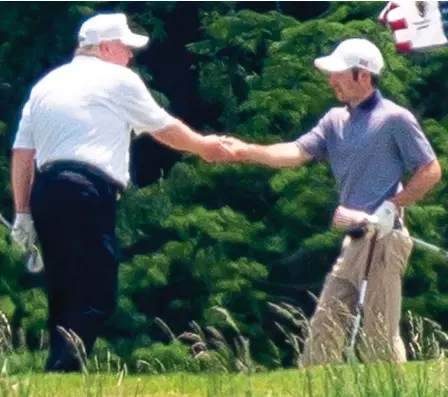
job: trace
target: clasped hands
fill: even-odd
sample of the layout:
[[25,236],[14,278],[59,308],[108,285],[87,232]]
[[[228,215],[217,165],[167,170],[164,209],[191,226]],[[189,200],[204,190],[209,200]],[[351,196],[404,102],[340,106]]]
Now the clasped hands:
[[199,153],[200,156],[206,161],[210,163],[229,162],[243,161],[248,159],[249,145],[237,138],[226,136],[208,135],[203,138],[203,146]]
[[364,227],[376,230],[379,238],[381,238],[391,233],[394,229],[397,217],[399,217],[399,213],[398,209],[394,203],[388,200],[386,200],[378,207],[374,213],[370,215],[364,212],[347,208],[343,206],[338,207],[334,215],[332,223],[334,228],[346,230],[356,227]]

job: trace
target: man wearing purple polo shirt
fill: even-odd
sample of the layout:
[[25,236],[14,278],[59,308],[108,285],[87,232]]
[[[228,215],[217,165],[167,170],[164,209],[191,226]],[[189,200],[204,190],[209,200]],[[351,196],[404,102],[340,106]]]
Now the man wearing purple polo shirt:
[[[377,87],[384,64],[382,54],[376,46],[367,40],[355,38],[343,41],[332,54],[315,60],[315,66],[328,75],[329,82],[342,106],[332,108],[322,117],[314,128],[294,141],[270,145],[249,144],[232,137],[224,137],[221,142],[233,151],[233,156],[218,159],[222,161],[243,161],[261,164],[273,168],[296,167],[312,160],[329,162],[335,178],[340,199],[333,221],[334,226],[346,225],[352,221],[343,214],[365,213],[367,217],[376,217],[378,233],[364,306],[364,347],[362,354],[364,361],[382,359],[398,363],[406,362],[406,353],[399,331],[402,291],[402,280],[412,248],[412,242],[403,221],[404,208],[422,199],[441,178],[441,167],[431,146],[415,117],[406,109],[383,97]],[[347,235],[342,244],[342,250],[326,280],[315,312],[310,324],[309,334],[301,362],[302,366],[319,365],[342,360],[345,340],[352,323],[352,317],[357,301],[357,296],[366,265],[371,236],[367,234],[359,238]],[[404,187],[401,180],[407,171],[412,173],[411,179]]]

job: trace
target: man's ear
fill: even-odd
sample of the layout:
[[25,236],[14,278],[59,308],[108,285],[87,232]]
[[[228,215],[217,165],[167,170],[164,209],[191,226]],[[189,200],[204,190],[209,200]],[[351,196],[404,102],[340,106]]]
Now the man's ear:
[[363,70],[360,70],[358,77],[359,81],[363,83],[367,83],[371,82],[371,73]]
[[102,54],[108,54],[109,52],[109,47],[108,43],[104,42],[100,42],[98,46],[99,52]]

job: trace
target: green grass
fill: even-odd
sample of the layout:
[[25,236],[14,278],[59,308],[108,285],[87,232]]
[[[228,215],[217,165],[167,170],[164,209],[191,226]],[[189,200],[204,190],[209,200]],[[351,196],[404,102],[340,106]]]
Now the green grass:
[[[238,329],[231,343],[216,329],[210,326],[203,329],[193,321],[190,325],[192,330],[176,336],[160,318],[157,322],[170,338],[169,344],[157,343],[137,349],[125,360],[109,350],[107,343],[98,343],[94,356],[87,360],[81,340],[74,334],[61,329],[62,334],[72,346],[76,354],[83,364],[83,375],[49,375],[42,372],[47,354],[46,349],[30,352],[24,343],[19,349],[14,349],[10,338],[4,337],[5,343],[0,344],[0,397],[9,396],[26,397],[30,396],[55,397],[123,397],[127,396],[148,397],[332,397],[340,396],[349,397],[448,397],[448,362],[445,348],[448,335],[442,332],[439,325],[420,317],[409,316],[409,345],[408,346],[410,362],[403,366],[389,364],[347,365],[331,365],[306,369],[268,371],[266,367],[253,360],[250,340],[240,333]],[[288,319],[297,327],[300,322],[307,324],[302,314],[293,307],[270,305],[281,315]],[[299,336],[287,328],[276,323],[291,347],[295,362],[299,362],[300,353]],[[225,309],[218,309],[228,323],[234,324],[233,320]],[[4,336],[12,335],[7,321]]]
[[354,397],[380,396],[407,397],[435,397],[448,396],[448,379],[447,360],[408,363],[404,366],[394,366],[387,364],[349,366],[345,365],[320,367],[306,370],[287,370],[250,374],[246,373],[234,374],[197,374],[177,373],[158,375],[125,376],[123,371],[116,375],[97,374],[83,375],[52,375],[34,374],[19,376],[8,376],[0,379],[0,396],[40,396],[44,397],[63,396],[85,397],[94,396],[118,397],[123,396],[156,397],[295,397],[303,396],[310,397],[331,397],[335,396]]

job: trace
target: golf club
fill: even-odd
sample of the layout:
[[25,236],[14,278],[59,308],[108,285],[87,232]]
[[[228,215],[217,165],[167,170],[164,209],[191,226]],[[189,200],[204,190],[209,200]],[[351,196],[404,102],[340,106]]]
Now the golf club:
[[[43,269],[43,261],[40,253],[36,245],[32,245],[28,250],[26,254],[26,267],[29,273],[40,273]],[[10,222],[6,220],[6,218],[0,213],[0,222],[2,223],[12,231],[12,226]]]
[[361,317],[366,295],[369,275],[373,260],[374,253],[377,239],[378,232],[375,230],[372,236],[365,269],[363,278],[359,292],[358,297],[356,308],[356,315],[352,330],[348,353],[348,359],[353,361],[355,357],[355,353],[354,349],[358,332],[360,327]]
[[[368,282],[368,278],[372,264],[374,251],[377,239],[378,232],[373,224],[364,224],[349,228],[349,233],[356,238],[362,237],[367,233],[373,231],[373,234],[367,260],[366,269],[365,267],[364,275],[359,292],[357,305],[356,306],[356,315],[352,330],[350,342],[348,349],[348,360],[353,361],[355,357],[355,353],[354,349],[358,332],[359,332],[360,325],[363,307],[366,295]],[[415,237],[409,236],[417,247],[427,251],[440,254],[448,261],[448,251]]]

